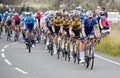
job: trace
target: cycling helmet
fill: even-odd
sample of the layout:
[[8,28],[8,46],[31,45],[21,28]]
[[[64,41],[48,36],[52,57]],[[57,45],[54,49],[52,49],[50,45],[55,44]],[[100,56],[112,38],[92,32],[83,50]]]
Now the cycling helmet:
[[89,10],[86,14],[86,15],[88,18],[92,18],[93,17],[93,13],[90,11]]
[[16,11],[15,15],[17,16],[18,14]]
[[9,13],[9,16],[13,16],[13,13]]
[[105,15],[104,11],[101,11],[100,14],[100,16],[104,16]]
[[8,14],[8,11],[6,11],[5,14]]
[[102,10],[103,11],[105,11],[105,7],[103,5]]
[[32,15],[31,12],[26,12],[26,15],[31,16]]
[[78,13],[74,13],[73,17],[76,18],[74,17],[79,17]]

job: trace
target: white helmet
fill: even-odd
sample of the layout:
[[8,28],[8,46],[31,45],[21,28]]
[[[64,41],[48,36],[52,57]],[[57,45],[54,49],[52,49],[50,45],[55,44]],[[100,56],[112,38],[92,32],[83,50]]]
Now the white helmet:
[[91,11],[87,11],[89,12],[86,12],[86,16],[89,18],[93,17],[93,13]]

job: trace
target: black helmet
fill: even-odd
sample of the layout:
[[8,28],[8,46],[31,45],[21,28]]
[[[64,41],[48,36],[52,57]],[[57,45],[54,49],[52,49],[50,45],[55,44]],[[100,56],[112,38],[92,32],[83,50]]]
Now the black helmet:
[[103,11],[105,11],[105,7],[103,5],[102,10]]
[[104,11],[101,11],[100,14],[102,16],[106,15],[105,14]]

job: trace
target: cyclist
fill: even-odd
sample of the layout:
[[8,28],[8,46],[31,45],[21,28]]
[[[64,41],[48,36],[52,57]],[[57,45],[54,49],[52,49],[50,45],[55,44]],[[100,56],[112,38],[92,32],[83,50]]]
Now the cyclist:
[[53,22],[54,26],[55,38],[54,36],[53,42],[54,46],[53,44],[54,54],[58,53],[57,52],[57,48],[56,46],[57,42],[57,39],[60,29],[62,22],[61,14],[60,13],[56,13],[56,18],[54,18]]
[[16,12],[14,16],[13,17],[13,24],[14,22],[13,26],[14,24],[14,29],[15,37],[19,38],[19,34],[21,29],[20,28],[20,24],[21,20],[20,17],[17,12]]
[[[72,25],[70,29],[71,35],[70,41],[72,41],[73,37],[75,37],[80,38],[81,28],[83,24],[82,23],[79,19],[79,15],[77,14],[75,14],[73,18],[74,18],[71,25]],[[70,52],[73,52],[73,47],[72,43],[70,43]],[[79,50],[81,55],[81,49],[81,47],[80,49],[81,45],[81,41],[79,39]],[[81,59],[80,62],[83,62],[83,57],[81,56],[80,59]],[[75,53],[73,53],[73,54],[74,54]]]
[[8,11],[6,11],[3,15],[3,23],[5,26],[5,32],[7,32],[7,26],[5,24],[7,23],[5,23],[8,16],[9,16]]
[[62,30],[61,31],[63,32],[62,37],[63,37],[62,42],[62,49],[64,49],[64,45],[66,37],[66,36],[69,37],[70,36],[69,31],[70,25],[71,27],[71,22],[68,14],[66,14],[63,22],[61,28]]
[[2,21],[3,17],[1,12],[0,15],[0,27],[1,33],[3,29],[2,28]]
[[18,32],[20,29],[20,22],[21,20],[19,15],[17,14],[19,13],[15,13],[15,16],[13,16],[13,19],[15,31],[17,30]]
[[50,33],[52,36],[53,34],[53,16],[54,18],[53,14],[51,14],[47,16],[49,17],[47,18],[46,19],[46,25],[48,29],[46,35],[46,50],[49,44]]
[[[6,20],[5,23],[6,27],[7,25],[7,30],[9,30],[11,34],[12,32],[12,16],[13,16],[10,12],[9,15]],[[11,35],[10,34],[10,36],[11,36]]]
[[36,18],[38,22],[39,28],[40,26],[40,21],[42,16],[41,15],[39,11],[38,11],[36,15]]
[[82,33],[83,37],[82,38],[84,41],[82,46],[82,50],[81,54],[82,62],[85,62],[85,56],[84,58],[85,54],[86,47],[87,41],[88,36],[91,40],[92,38],[92,46],[94,46],[94,43],[95,35],[97,39],[100,39],[100,32],[97,19],[95,18],[93,18],[93,14],[89,12],[88,14],[87,12],[87,17],[84,18],[82,22],[83,22],[84,26],[82,28]]
[[35,16],[34,18],[32,15],[33,14],[29,12],[28,11],[27,16],[24,20],[25,25],[26,29],[26,45],[28,41],[29,34],[31,34],[32,39],[31,40],[32,46],[33,48],[35,43],[34,38],[34,33],[33,33],[36,22]]
[[25,26],[24,21],[26,17],[26,12],[22,12],[21,19],[21,27],[23,39],[25,42]]

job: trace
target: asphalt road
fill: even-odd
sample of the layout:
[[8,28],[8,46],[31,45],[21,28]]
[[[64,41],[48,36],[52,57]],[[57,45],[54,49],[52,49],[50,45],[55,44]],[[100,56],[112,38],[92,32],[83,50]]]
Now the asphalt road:
[[0,78],[120,78],[120,59],[118,59],[108,56],[101,54],[96,53],[94,69],[92,70],[86,69],[84,65],[82,64],[74,64],[72,59],[70,62],[65,61],[62,57],[58,60],[56,55],[52,56],[51,57],[47,50],[45,50],[45,46],[42,44],[44,43],[38,44],[33,48],[32,49],[32,53],[28,53],[28,52],[23,42],[14,43],[12,39],[12,41],[6,41],[6,35],[4,34],[2,35],[2,39],[0,39]]

